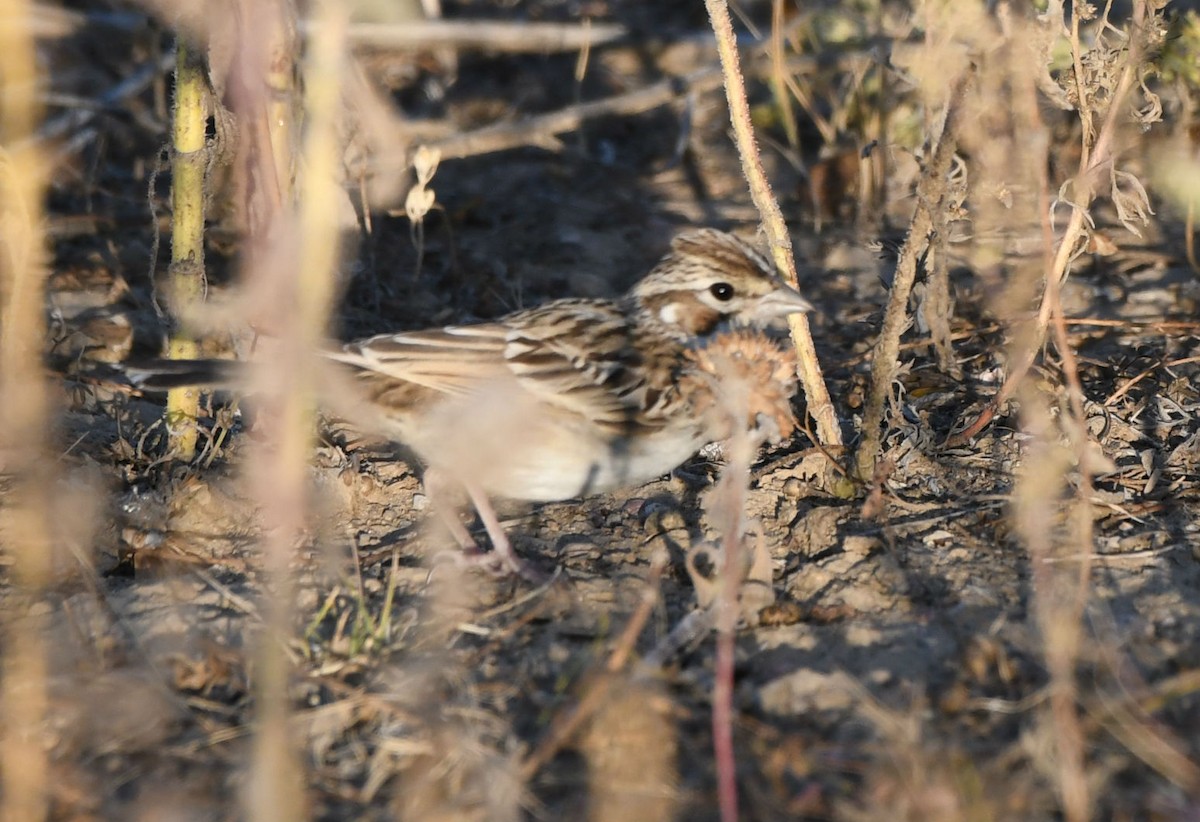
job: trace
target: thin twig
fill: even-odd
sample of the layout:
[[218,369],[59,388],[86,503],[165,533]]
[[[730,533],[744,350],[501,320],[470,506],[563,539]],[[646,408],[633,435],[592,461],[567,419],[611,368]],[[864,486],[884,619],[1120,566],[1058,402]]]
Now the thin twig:
[[[664,80],[636,90],[595,101],[569,106],[554,112],[424,141],[425,145],[438,150],[443,160],[459,159],[521,147],[538,146],[556,151],[562,148],[557,135],[578,129],[586,121],[605,116],[637,114],[654,109],[678,99],[683,94],[700,92],[719,87],[721,83],[721,74],[717,68],[705,68],[681,78]],[[380,158],[372,163],[372,172],[410,166],[411,156]]]
[[1168,361],[1160,362],[1147,368],[1120,386],[1104,403],[1104,407],[1110,407],[1144,379],[1158,370],[1193,363],[1200,362],[1200,355]]

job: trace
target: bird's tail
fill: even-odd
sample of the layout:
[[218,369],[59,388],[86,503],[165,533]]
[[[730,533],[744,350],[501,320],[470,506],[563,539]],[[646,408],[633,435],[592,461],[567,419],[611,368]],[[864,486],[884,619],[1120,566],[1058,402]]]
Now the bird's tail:
[[183,387],[218,389],[233,387],[243,378],[245,363],[237,360],[216,359],[175,360],[161,359],[135,365],[126,363],[122,370],[134,385],[145,390],[162,391]]

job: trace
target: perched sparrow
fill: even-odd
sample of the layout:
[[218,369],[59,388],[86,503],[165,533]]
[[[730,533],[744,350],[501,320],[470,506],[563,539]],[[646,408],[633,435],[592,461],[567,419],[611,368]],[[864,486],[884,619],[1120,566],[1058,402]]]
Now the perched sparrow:
[[[375,336],[326,353],[329,358],[349,367],[366,394],[366,405],[379,432],[410,447],[427,465],[426,488],[458,542],[470,553],[480,555],[460,518],[435,503],[449,484],[460,485],[470,497],[492,541],[489,561],[526,575],[530,572],[514,553],[488,499],[492,495],[527,501],[558,501],[636,485],[670,472],[705,444],[728,435],[704,409],[712,406],[713,385],[694,352],[731,324],[761,326],[789,314],[811,310],[810,304],[780,279],[773,264],[755,248],[731,234],[705,229],[676,237],[669,252],[651,271],[619,299],[561,299],[484,323]],[[228,362],[167,363],[172,373],[144,374],[134,381],[152,388],[213,381],[229,370]]]

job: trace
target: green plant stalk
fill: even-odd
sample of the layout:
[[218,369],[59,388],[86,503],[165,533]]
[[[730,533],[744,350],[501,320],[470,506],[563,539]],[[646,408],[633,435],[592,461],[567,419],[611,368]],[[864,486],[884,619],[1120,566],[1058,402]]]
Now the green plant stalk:
[[[206,89],[203,61],[194,49],[181,39],[177,44],[172,163],[172,258],[170,276],[171,299],[177,313],[180,307],[189,306],[202,298],[204,281],[204,216]],[[166,411],[172,453],[179,459],[188,461],[194,458],[198,436],[199,388],[183,387],[168,392]],[[173,359],[193,359],[200,353],[195,338],[177,325],[172,331],[168,346],[168,358]]]
[[378,642],[381,649],[386,648],[392,642],[392,623],[391,616],[394,603],[398,580],[399,554],[397,550],[393,549],[391,567],[379,624]]

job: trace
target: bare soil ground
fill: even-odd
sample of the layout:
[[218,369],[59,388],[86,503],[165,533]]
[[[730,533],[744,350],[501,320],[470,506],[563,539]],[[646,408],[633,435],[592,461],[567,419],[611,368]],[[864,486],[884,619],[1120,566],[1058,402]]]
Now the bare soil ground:
[[[669,553],[656,609],[635,649],[649,653],[695,605],[683,555],[712,534],[700,500],[721,465],[698,457],[671,477],[617,494],[542,506],[503,507],[518,552],[560,578],[548,588],[427,564],[451,540],[427,519],[418,466],[329,420],[311,459],[311,531],[296,551],[295,632],[287,638],[292,718],[307,810],[315,820],[718,819],[710,722],[713,640],[703,635],[650,678],[607,672],[605,659],[643,596],[655,552]],[[920,323],[906,331],[884,452],[894,467],[874,517],[816,483],[825,459],[804,434],[761,453],[748,497],[773,561],[776,606],[737,635],[736,756],[744,819],[1060,819],[1049,675],[1033,595],[1039,574],[1013,524],[1012,493],[1025,442],[1014,403],[970,443],[943,448],[947,434],[982,408],[1004,377],[1006,329],[989,308],[989,283],[961,265],[955,272],[954,347],[962,378],[941,373]],[[261,529],[243,468],[260,424],[247,400],[234,411],[218,396],[206,424],[229,428],[192,466],[162,460],[161,400],[129,391],[112,365],[158,352],[164,328],[152,283],[167,264],[154,227],[168,228],[167,176],[156,173],[168,123],[169,78],[156,71],[143,90],[104,103],[66,135],[51,192],[50,360],[57,369],[61,580],[49,598],[54,819],[238,819],[255,734],[254,651],[263,627]],[[1095,819],[1200,819],[1200,349],[1200,279],[1182,257],[1183,217],[1157,198],[1155,222],[1137,239],[1100,208],[1095,214],[1117,250],[1079,259],[1063,297],[1084,386],[1090,435],[1113,465],[1095,483],[1092,587],[1075,670]],[[589,121],[555,152],[531,147],[444,162],[432,182],[440,205],[427,220],[420,268],[407,219],[378,213],[347,255],[337,329],[343,337],[483,318],[559,296],[616,294],[651,267],[676,231],[703,224],[752,233],[757,222],[729,135],[724,94],[718,86],[653,111]],[[715,64],[715,50],[699,43],[708,26],[701,3],[599,4],[590,13],[628,24],[637,44],[596,49],[582,84],[575,82],[576,55],[463,55],[452,67],[433,55],[371,53],[363,65],[409,115],[467,128],[570,106]],[[764,154],[793,233],[821,360],[847,438],[853,440],[893,262],[869,243],[902,232],[912,209],[912,158],[896,144],[885,207],[872,222],[835,202],[817,234],[804,180],[771,146],[787,142],[781,128],[766,124]],[[65,116],[160,59],[171,37],[129,7],[118,26],[96,23],[43,44],[57,101],[47,116]],[[571,20],[565,5],[447,4],[448,15]],[[608,684],[590,719],[533,767],[529,763],[580,699]],[[216,230],[209,253],[213,294],[237,279],[236,243],[221,245]],[[1035,375],[1054,391],[1063,379],[1050,353]],[[800,120],[810,164],[820,139]],[[765,86],[751,82],[754,102],[770,102]],[[1064,116],[1063,146],[1079,139]]]

